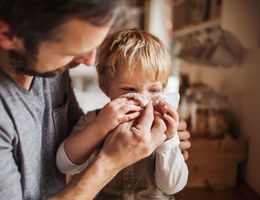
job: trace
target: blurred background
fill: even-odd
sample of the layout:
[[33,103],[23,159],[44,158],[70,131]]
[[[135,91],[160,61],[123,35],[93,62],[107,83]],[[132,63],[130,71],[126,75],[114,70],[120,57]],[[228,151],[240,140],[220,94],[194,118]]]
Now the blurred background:
[[[260,0],[255,0],[130,0],[123,5],[121,15],[110,32],[123,28],[141,28],[159,37],[167,47],[172,57],[172,70],[166,90],[171,91],[179,91],[181,95],[179,110],[180,117],[186,121],[191,135],[192,147],[189,152],[190,156],[187,162],[190,173],[187,187],[175,195],[176,199],[190,199],[194,200],[201,199],[237,199],[260,199],[260,133],[258,125],[260,121],[260,36]],[[98,86],[95,66],[91,67],[82,65],[70,71],[76,96],[79,103],[84,112],[100,108],[110,100],[101,91]]]

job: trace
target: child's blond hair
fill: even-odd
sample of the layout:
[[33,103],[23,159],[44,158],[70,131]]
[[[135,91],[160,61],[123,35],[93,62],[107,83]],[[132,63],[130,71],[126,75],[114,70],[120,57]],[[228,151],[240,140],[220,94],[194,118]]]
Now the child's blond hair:
[[153,35],[147,32],[137,29],[124,29],[109,35],[104,41],[101,46],[99,50],[97,61],[98,61],[97,67],[99,86],[107,95],[110,88],[110,84],[115,77],[118,71],[119,67],[122,67],[122,71],[124,71],[124,76],[128,77],[132,76],[136,66],[141,67],[141,71],[145,73],[151,80],[158,81],[162,83],[164,88],[166,86],[169,74],[170,74],[171,62],[170,56],[167,50],[159,39]]

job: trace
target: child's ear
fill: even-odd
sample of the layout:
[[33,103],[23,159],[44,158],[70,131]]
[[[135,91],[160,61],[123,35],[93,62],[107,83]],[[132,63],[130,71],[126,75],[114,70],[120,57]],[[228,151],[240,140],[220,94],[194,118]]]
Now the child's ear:
[[15,42],[14,42],[15,40],[10,31],[10,27],[5,21],[1,20],[0,21],[0,47],[7,50],[14,49],[15,47]]

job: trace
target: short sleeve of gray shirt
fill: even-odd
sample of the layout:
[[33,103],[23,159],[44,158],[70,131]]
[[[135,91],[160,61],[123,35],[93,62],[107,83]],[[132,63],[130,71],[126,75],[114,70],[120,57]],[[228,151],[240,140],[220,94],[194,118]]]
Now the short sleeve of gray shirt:
[[4,72],[0,70],[0,163],[0,199],[45,199],[51,196],[65,185],[65,176],[58,171],[55,164],[55,158],[58,145],[66,138],[79,117],[82,113],[77,103],[71,87],[71,82],[67,71],[53,78],[45,78],[35,77],[31,88],[28,92],[22,88],[8,76]]

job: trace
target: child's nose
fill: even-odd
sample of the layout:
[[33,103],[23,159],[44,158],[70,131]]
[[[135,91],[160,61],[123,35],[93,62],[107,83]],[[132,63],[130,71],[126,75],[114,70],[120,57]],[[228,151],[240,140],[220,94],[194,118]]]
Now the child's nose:
[[144,90],[139,93],[142,94],[148,101],[151,97],[151,94],[147,91]]
[[74,60],[75,62],[84,64],[88,66],[90,66],[94,65],[95,62],[96,50],[94,50],[82,56],[78,57],[77,56]]

